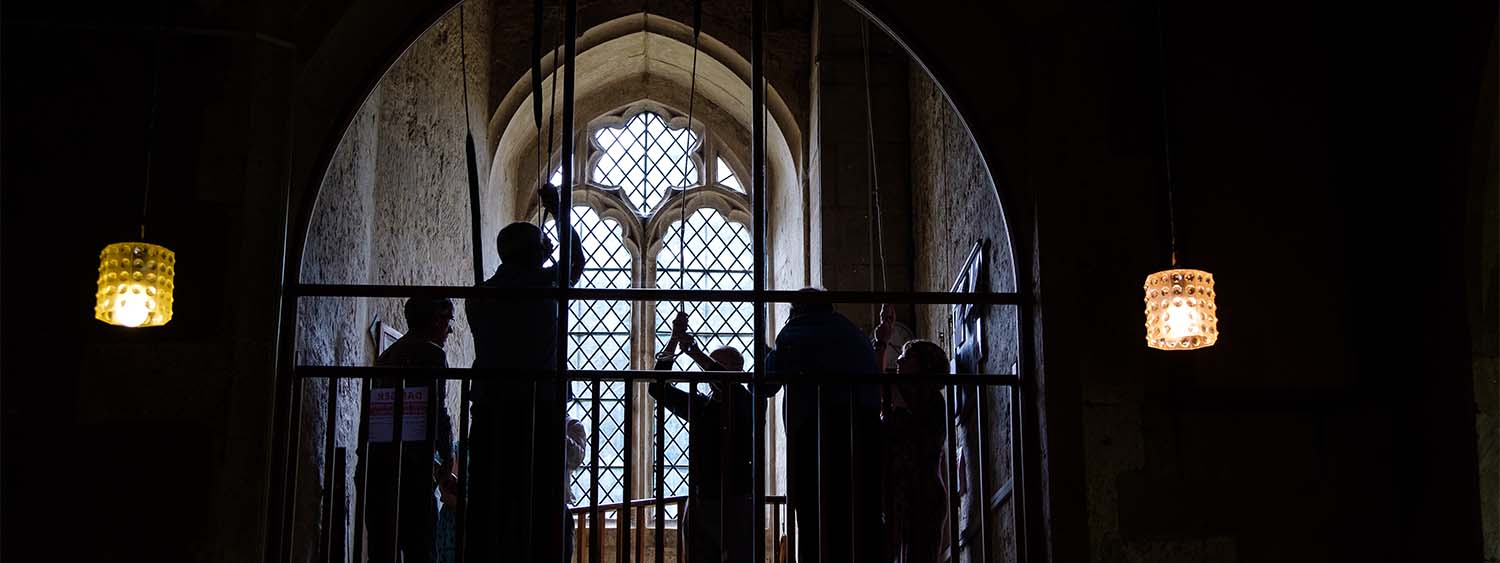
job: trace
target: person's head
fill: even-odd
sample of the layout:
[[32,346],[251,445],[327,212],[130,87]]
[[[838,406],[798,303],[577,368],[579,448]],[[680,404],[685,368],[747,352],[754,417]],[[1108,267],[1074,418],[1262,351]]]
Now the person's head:
[[404,315],[406,319],[409,334],[432,342],[440,346],[444,345],[447,338],[452,332],[451,323],[454,317],[454,306],[448,298],[429,298],[415,297],[407,300],[404,306]]
[[[805,315],[812,314],[833,312],[834,308],[831,303],[792,303],[790,315],[793,318]],[[811,292],[818,293],[824,290],[814,287],[806,287],[798,291],[805,292]]]
[[512,266],[529,267],[540,267],[551,254],[553,245],[537,225],[527,222],[514,222],[501,229],[496,240],[497,251],[502,263]]
[[[731,371],[744,371],[744,358],[738,349],[728,346],[722,346],[709,353],[709,357],[725,369]],[[725,393],[728,385],[734,385],[734,383],[728,383],[721,381],[710,382],[710,387],[716,400],[727,396]]]
[[714,349],[708,356],[726,369],[732,371],[743,371],[745,363],[744,359],[740,351],[734,347],[725,346]]
[[949,367],[948,358],[942,348],[935,343],[927,340],[915,339],[909,341],[902,347],[902,351],[896,361],[897,373],[902,374],[932,375],[949,373]]

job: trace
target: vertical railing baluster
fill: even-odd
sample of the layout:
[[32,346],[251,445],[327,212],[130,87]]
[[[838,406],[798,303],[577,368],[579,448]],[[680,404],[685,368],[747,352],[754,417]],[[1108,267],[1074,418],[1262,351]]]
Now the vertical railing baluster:
[[772,520],[770,539],[772,552],[773,563],[781,563],[779,544],[782,517],[780,506],[774,505],[770,505]]
[[390,504],[392,508],[390,516],[390,524],[389,529],[392,537],[384,539],[392,545],[391,553],[395,556],[400,554],[399,530],[401,503],[401,487],[403,463],[404,434],[403,425],[406,382],[404,378],[396,378],[396,385],[393,402],[392,436],[393,448],[394,502]]
[[324,464],[324,485],[323,489],[324,509],[322,516],[323,529],[320,535],[319,558],[326,561],[330,554],[332,538],[333,520],[332,516],[334,501],[333,494],[335,478],[342,479],[342,476],[336,476],[334,458],[336,451],[338,420],[338,397],[339,377],[330,377],[327,382],[327,394],[326,409],[327,423],[325,427]]
[[[471,381],[463,378],[460,382],[459,403],[460,409],[457,450],[456,454],[458,491],[455,497],[455,563],[464,563],[466,559],[467,541],[467,522],[469,479],[468,473],[469,411],[470,407],[468,397],[470,391]],[[362,563],[358,560],[354,563]]]
[[[766,151],[764,42],[765,24],[765,0],[752,0],[752,108],[752,199],[754,259],[754,287],[757,292],[767,290],[766,263]],[[761,530],[761,537],[752,542],[752,560],[756,563],[764,563],[764,513],[759,509],[764,503],[764,483],[763,478],[764,448],[759,446],[764,426],[764,411],[759,408],[759,384],[765,373],[766,343],[766,303],[762,297],[755,299],[754,336],[755,347],[753,376],[749,389],[751,393],[754,423],[751,429],[752,444],[756,444],[756,450],[752,455],[752,505],[758,508],[753,514],[752,530]]]
[[956,394],[957,386],[949,384],[944,399],[945,427],[948,443],[945,456],[948,481],[945,491],[949,514],[949,533],[950,537],[949,546],[950,561],[956,563],[960,561],[959,505],[960,500],[957,495],[957,447],[954,416],[957,409]]
[[989,473],[987,469],[989,458],[986,435],[989,430],[986,416],[988,395],[985,391],[985,387],[975,384],[974,391],[976,406],[976,418],[974,426],[978,429],[977,448],[980,458],[973,465],[977,466],[979,486],[977,495],[979,540],[978,544],[977,560],[984,563],[989,563],[989,540],[991,532],[988,526],[988,514],[991,509],[988,490]]
[[679,518],[679,524],[676,529],[677,563],[683,563],[687,561],[687,556],[685,547],[685,532],[684,528],[681,524],[680,516],[684,514],[685,506],[685,501],[679,499],[676,503],[676,507]]
[[589,493],[590,501],[589,518],[590,522],[589,553],[590,563],[601,563],[602,558],[600,517],[599,502],[599,434],[601,410],[600,405],[602,396],[600,392],[600,379],[596,376],[590,380],[591,394],[592,398],[590,410],[591,425],[590,438],[590,488]]
[[858,549],[858,543],[868,538],[860,538],[860,532],[868,532],[860,527],[862,521],[856,503],[856,496],[860,492],[855,485],[856,474],[857,448],[856,413],[857,407],[856,384],[852,383],[847,386],[848,430],[847,437],[848,441],[847,474],[848,481],[842,486],[846,491],[849,536],[848,541],[849,557],[852,561],[862,551]]
[[[785,506],[788,555],[790,561],[797,561],[798,514],[795,509],[795,501],[801,493],[805,492],[806,483],[801,483],[798,495],[794,497],[794,490],[791,482],[798,463],[795,452],[796,448],[790,433],[789,424],[785,430],[788,434],[786,453],[786,502]],[[795,386],[789,383],[784,386],[786,396],[782,403],[782,408],[786,409],[789,405],[793,404],[791,400]],[[790,420],[789,413],[783,412],[783,420]]]
[[357,440],[356,451],[360,456],[356,461],[355,505],[353,518],[354,534],[354,562],[359,563],[365,561],[365,516],[367,472],[370,461],[369,426],[370,405],[372,384],[370,378],[362,378],[360,399],[362,411]]
[[1009,413],[1011,477],[1012,489],[1008,503],[1012,513],[1012,533],[1015,543],[1016,556],[1015,561],[1022,563],[1027,563],[1026,554],[1025,506],[1022,487],[1022,461],[1020,457],[1021,432],[1024,426],[1020,404],[1022,393],[1020,387],[1011,387],[1008,394],[1009,402]]
[[817,458],[814,471],[817,484],[817,508],[816,527],[813,531],[812,537],[817,543],[818,559],[819,563],[830,560],[826,539],[827,531],[826,521],[828,505],[823,476],[823,442],[824,430],[822,411],[824,404],[823,397],[824,387],[819,383],[814,386],[816,398],[815,417],[816,422],[815,443],[814,451]]
[[[557,214],[559,248],[557,265],[559,277],[558,288],[571,288],[573,235],[571,220],[572,206],[572,187],[576,184],[575,171],[575,99],[577,20],[577,0],[567,0],[564,4],[564,49],[565,71],[564,75],[561,148],[564,161]],[[561,370],[552,379],[557,400],[565,409],[568,386],[569,326],[570,310],[568,294],[565,290],[558,301],[558,312],[556,369]],[[561,558],[561,545],[565,538],[559,525],[563,519],[559,513],[548,530],[556,530],[545,553],[557,558]],[[553,452],[566,447],[564,439],[553,445]],[[558,417],[546,424],[565,424],[565,418]],[[561,506],[561,499],[555,496],[545,501]],[[596,406],[599,398],[596,385],[594,400]],[[597,417],[596,415],[593,435],[597,436]],[[590,485],[597,489],[597,480]],[[592,465],[597,469],[597,457]],[[548,486],[547,490],[550,494],[554,489]],[[543,511],[550,515],[553,511]]]
[[635,384],[629,380],[622,380],[621,384],[624,392],[623,440],[624,444],[622,476],[620,482],[622,490],[622,504],[617,513],[617,563],[628,563],[631,544],[630,540],[631,514],[634,455],[634,398]]
[[[654,435],[656,451],[654,503],[655,509],[654,536],[655,548],[654,555],[655,563],[664,563],[664,545],[665,535],[664,524],[665,516],[664,491],[665,449],[664,422],[665,424],[664,406],[660,400],[654,401],[656,423]],[[671,383],[664,378],[659,377],[657,381],[663,388]]]
[[[683,421],[685,431],[689,437],[689,447],[688,456],[690,464],[692,455],[691,440],[692,432],[698,431],[707,432],[708,428],[693,428],[691,423],[694,419],[693,406],[698,388],[698,380],[694,379],[690,371],[684,375],[688,378],[686,384],[689,390],[688,399],[686,406],[686,417]],[[693,538],[689,537],[683,542],[681,531],[684,527],[684,523],[691,520],[680,507],[677,514],[677,522],[679,533],[678,549],[679,553],[679,560],[683,557],[682,553],[687,551],[690,547],[687,542],[692,542]],[[694,474],[689,469],[685,484],[687,491],[691,494]],[[723,471],[724,467],[721,456],[721,475],[715,476],[719,483],[723,482]],[[721,441],[721,453],[725,450]],[[722,507],[722,493],[719,498]],[[699,511],[702,507],[695,507]],[[721,533],[721,544],[723,537]],[[722,440],[722,436],[718,437]]]
[[724,418],[720,420],[719,434],[718,438],[720,445],[719,449],[721,474],[710,478],[716,478],[719,499],[718,514],[718,536],[720,540],[720,559],[722,561],[730,543],[725,534],[725,523],[726,508],[737,506],[726,492],[726,482],[731,480],[742,469],[730,463],[732,449],[737,445],[731,437],[732,428],[734,417],[733,400],[726,396],[722,404],[726,412]]
[[333,521],[339,523],[336,540],[331,534],[327,562],[332,563],[345,563],[345,556],[347,548],[344,524],[347,511],[347,489],[345,477],[347,470],[347,452],[345,447],[337,447],[335,451],[335,474],[339,476],[333,489],[333,494],[332,498],[338,501],[332,504],[331,516]]

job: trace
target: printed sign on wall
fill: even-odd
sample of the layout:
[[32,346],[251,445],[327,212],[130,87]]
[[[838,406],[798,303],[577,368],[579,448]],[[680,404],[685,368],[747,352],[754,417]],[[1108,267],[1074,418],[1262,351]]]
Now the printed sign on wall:
[[[395,388],[372,388],[369,412],[369,440],[373,443],[383,443],[391,441],[393,430]],[[428,387],[406,387],[402,416],[402,433],[403,441],[425,441],[427,434],[426,424],[427,420]]]

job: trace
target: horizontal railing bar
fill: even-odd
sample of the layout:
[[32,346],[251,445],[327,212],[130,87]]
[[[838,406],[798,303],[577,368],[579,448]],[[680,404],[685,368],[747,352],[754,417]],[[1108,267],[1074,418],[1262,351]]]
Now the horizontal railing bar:
[[[688,334],[695,337],[717,337],[728,338],[751,337],[755,336],[753,332],[737,332],[693,331],[689,331]],[[658,330],[653,335],[660,337],[670,337],[672,333]]]
[[[643,499],[634,499],[630,501],[632,508],[636,506],[647,506],[656,505],[655,497],[648,497]],[[766,505],[786,505],[786,497],[768,495],[764,497]],[[599,511],[616,510],[624,507],[624,502],[602,503],[597,507]],[[689,499],[684,495],[662,497],[662,505],[678,503]],[[572,513],[581,514],[589,511],[593,508],[587,504],[569,508]]]
[[[671,382],[705,383],[715,381],[751,383],[754,375],[749,372],[625,370],[567,370],[563,371],[540,369],[385,367],[299,365],[294,368],[294,375],[300,379],[335,377],[353,379],[395,378],[416,379],[464,379],[477,381],[526,379],[539,380],[556,377],[561,372],[571,381],[588,381],[597,378],[603,381],[654,381],[659,379]],[[871,373],[798,373],[794,375],[781,374],[771,375],[761,380],[762,384],[795,385],[832,384],[900,384],[923,383],[946,385],[1016,386],[1020,380],[1015,374],[977,374],[909,375]]]
[[1017,293],[881,292],[861,291],[741,290],[707,290],[639,288],[498,288],[471,286],[409,286],[346,284],[295,284],[288,287],[288,294],[299,297],[347,297],[402,298],[412,297],[483,298],[508,301],[566,298],[570,301],[701,301],[793,303],[991,304],[1010,305],[1021,304],[1022,296]]

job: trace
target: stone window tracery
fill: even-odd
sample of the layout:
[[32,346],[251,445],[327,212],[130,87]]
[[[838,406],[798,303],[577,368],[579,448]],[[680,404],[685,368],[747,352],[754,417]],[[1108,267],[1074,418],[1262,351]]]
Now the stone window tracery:
[[[730,162],[736,157],[723,153],[717,138],[696,120],[690,130],[685,116],[647,101],[594,119],[586,133],[585,153],[578,155],[572,219],[589,260],[579,287],[604,288],[650,287],[684,289],[752,289],[753,272],[748,193]],[[655,428],[654,405],[643,389],[618,382],[600,382],[599,460],[587,459],[570,480],[580,505],[587,505],[591,466],[598,465],[600,503],[620,502],[628,490],[637,498],[655,495],[656,439],[665,440],[664,497],[687,494],[690,424],[668,412],[663,428]],[[681,304],[676,302],[642,303],[640,312],[630,302],[580,301],[570,303],[569,357],[570,369],[649,369],[670,335],[669,323]],[[753,346],[753,305],[748,303],[688,302],[699,345],[708,351],[723,345],[737,346],[748,357]],[[574,382],[569,414],[589,425],[594,398],[588,382]],[[624,440],[624,426],[635,424],[634,456],[628,455]],[[636,392],[636,409],[630,421],[625,415],[624,396]],[[674,370],[698,370],[686,356],[678,357]],[[622,483],[626,463],[634,464],[634,484]],[[544,228],[556,243],[556,220],[549,217]],[[552,184],[562,183],[560,167],[548,177]]]

